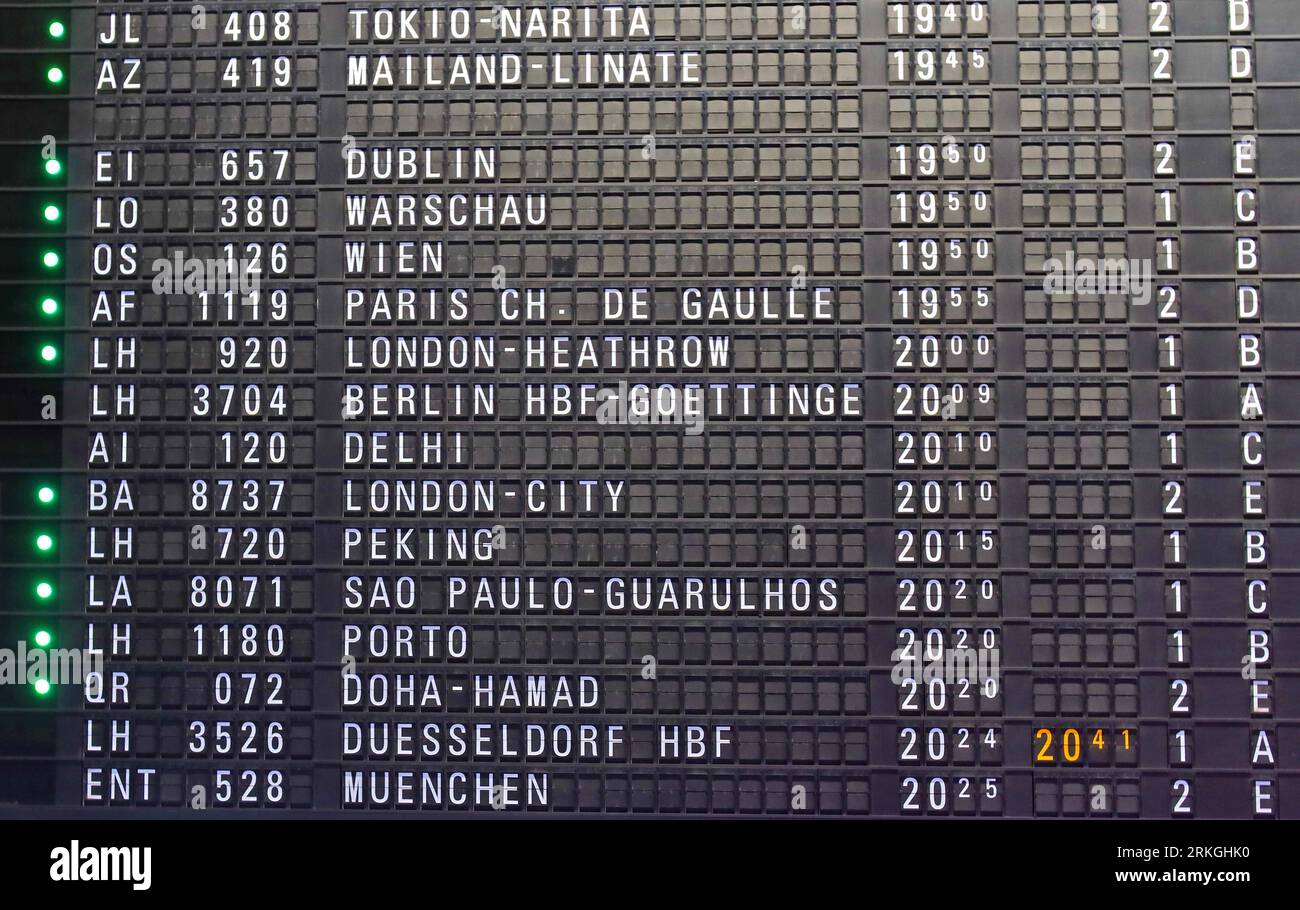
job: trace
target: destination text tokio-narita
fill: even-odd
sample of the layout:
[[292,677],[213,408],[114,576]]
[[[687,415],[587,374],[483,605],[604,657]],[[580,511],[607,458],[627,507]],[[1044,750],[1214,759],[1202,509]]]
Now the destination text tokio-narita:
[[471,6],[380,7],[348,8],[347,32],[349,43],[422,43],[434,41],[471,42],[526,41],[646,40],[654,38],[654,22],[651,6],[610,4],[574,6],[558,5],[506,5],[497,3],[476,8]]

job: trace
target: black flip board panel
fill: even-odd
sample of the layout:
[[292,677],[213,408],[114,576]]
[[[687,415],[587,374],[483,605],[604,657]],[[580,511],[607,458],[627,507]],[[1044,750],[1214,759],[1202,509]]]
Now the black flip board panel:
[[1300,270],[1300,6],[1288,0],[731,0],[610,2],[111,2],[7,5],[2,26],[4,338],[0,522],[0,814],[33,817],[721,816],[725,817],[1300,818]]

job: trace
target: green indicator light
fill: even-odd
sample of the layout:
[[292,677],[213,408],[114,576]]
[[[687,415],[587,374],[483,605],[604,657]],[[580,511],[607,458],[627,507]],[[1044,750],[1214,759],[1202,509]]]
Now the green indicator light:
[[48,69],[46,76],[49,82],[53,84],[61,84],[64,78],[64,72],[59,66],[53,66]]
[[52,636],[50,632],[42,629],[37,631],[34,636],[34,640],[37,646],[44,648],[49,646],[52,641]]
[[40,351],[40,356],[43,361],[47,363],[52,363],[56,361],[58,357],[58,350],[54,345],[48,344],[42,347]]
[[53,487],[46,485],[39,488],[36,495],[39,502],[43,504],[50,504],[54,502],[56,498],[56,492]]
[[64,24],[58,20],[53,20],[49,23],[48,32],[52,38],[59,39],[65,35],[66,31]]
[[54,547],[54,540],[52,536],[46,533],[42,533],[36,537],[35,544],[38,551],[45,552],[51,551]]
[[56,316],[59,310],[59,305],[58,301],[51,297],[41,300],[40,307],[42,313],[47,316]]
[[51,176],[58,176],[62,171],[62,163],[56,158],[52,158],[47,160],[44,166],[46,173]]
[[47,695],[51,690],[51,685],[46,679],[37,679],[34,684],[35,693],[41,696]]
[[55,268],[59,265],[61,260],[58,252],[52,251],[47,251],[43,254],[42,261],[45,267],[51,269]]
[[61,211],[57,205],[50,205],[46,206],[43,212],[44,219],[48,222],[58,222],[61,218]]
[[46,581],[40,581],[35,588],[35,593],[38,598],[43,600],[47,600],[52,597],[54,593],[54,589],[52,584]]

